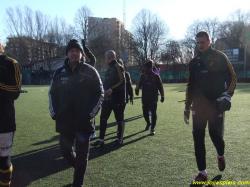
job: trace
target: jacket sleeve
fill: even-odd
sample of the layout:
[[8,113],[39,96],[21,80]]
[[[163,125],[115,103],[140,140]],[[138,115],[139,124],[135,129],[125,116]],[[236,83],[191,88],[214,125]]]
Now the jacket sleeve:
[[114,76],[112,77],[116,80],[114,82],[116,83],[113,85],[111,85],[112,92],[113,91],[119,90],[125,87],[125,73],[123,68],[117,64],[115,64],[115,69],[113,73]]
[[58,75],[57,71],[56,71],[53,76],[53,80],[52,78],[51,83],[48,95],[49,95],[49,104],[50,114],[53,119],[55,119],[55,117],[57,113],[58,106],[59,100],[59,96],[58,83],[59,83],[57,79],[57,75]]
[[189,64],[189,68],[187,80],[186,98],[185,103],[186,107],[184,108],[189,109],[192,103],[193,95],[195,90],[195,86],[196,82],[194,73],[193,72],[191,62]]
[[86,61],[88,64],[94,67],[95,67],[96,61],[96,59],[94,55],[90,50],[91,49],[87,48],[84,44],[83,48],[85,53],[89,60],[90,61],[86,60]]
[[130,100],[134,100],[134,96],[133,92],[132,83],[130,76],[131,75],[127,72],[125,72],[126,80],[126,91],[130,97]]
[[162,97],[164,97],[164,90],[162,81],[159,74],[158,76],[157,74],[158,80],[157,78],[158,82],[157,80],[158,87],[158,91],[159,90]]
[[98,112],[101,107],[102,103],[104,99],[104,91],[102,82],[101,78],[99,74],[95,68],[93,68],[92,82],[91,85],[91,93],[93,98],[90,103],[90,118],[92,118],[96,116]]
[[139,78],[137,82],[135,90],[139,90],[141,87],[141,79],[143,74],[144,74],[142,70],[139,77]]
[[11,99],[15,100],[19,97],[21,88],[21,79],[19,66],[17,61],[11,58],[7,57],[5,59],[7,63],[0,64],[0,95],[7,97]]
[[229,60],[223,52],[224,59],[226,63],[225,62],[226,66],[225,64],[226,68],[225,66],[226,76],[227,92],[230,96],[233,96],[234,92],[234,91],[236,87],[237,78],[232,65]]

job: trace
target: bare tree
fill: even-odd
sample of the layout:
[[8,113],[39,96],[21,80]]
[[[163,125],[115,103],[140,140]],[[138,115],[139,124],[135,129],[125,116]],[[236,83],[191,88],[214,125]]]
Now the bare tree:
[[227,49],[240,48],[244,48],[244,44],[242,43],[240,39],[242,35],[244,30],[250,25],[250,21],[249,19],[250,15],[250,11],[246,12],[246,13],[241,10],[237,10],[236,12],[230,14],[226,21],[225,21],[221,24],[221,28],[219,33],[220,39],[218,42],[218,45],[219,49]]
[[87,37],[88,37],[88,33],[91,32],[91,29],[88,28],[89,24],[89,17],[93,16],[92,15],[92,13],[90,9],[85,5],[78,9],[75,15],[74,21],[75,20],[76,31],[76,35],[78,39],[83,39],[87,42],[86,43],[88,42]]
[[152,14],[149,10],[145,9],[142,9],[133,20],[132,32],[134,36],[134,38],[136,42],[136,46],[137,50],[135,50],[136,54],[135,54],[137,62],[141,65],[142,64],[146,62],[148,58],[155,59],[156,57],[159,52],[161,45],[163,45],[166,41],[166,37],[168,33],[168,28],[165,22],[159,18],[157,14]]

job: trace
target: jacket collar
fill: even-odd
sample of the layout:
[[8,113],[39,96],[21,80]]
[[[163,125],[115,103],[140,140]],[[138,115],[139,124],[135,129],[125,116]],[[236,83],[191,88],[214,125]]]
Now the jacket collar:
[[[64,62],[64,64],[67,70],[71,70],[71,68],[69,64],[70,63],[68,58],[66,58]],[[83,65],[83,61],[79,61],[74,71],[77,70],[79,70],[82,65]]]
[[109,67],[116,64],[117,62],[118,64],[117,60],[115,60],[111,61],[108,65],[109,65]]

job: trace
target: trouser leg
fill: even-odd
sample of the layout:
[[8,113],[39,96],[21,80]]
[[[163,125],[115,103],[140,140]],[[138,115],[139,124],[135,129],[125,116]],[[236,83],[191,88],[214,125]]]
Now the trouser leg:
[[118,126],[118,139],[123,140],[123,136],[125,127],[124,120],[124,104],[117,104],[119,103],[115,104],[113,109],[114,111],[115,116]]
[[80,132],[76,132],[76,138],[75,143],[76,149],[75,166],[74,177],[73,186],[78,186],[83,185],[85,173],[87,168],[88,162],[89,152],[90,134],[84,134]]
[[147,124],[150,124],[149,113],[149,104],[147,103],[142,103],[143,115],[145,120]]
[[0,187],[10,187],[12,175],[13,167],[11,161],[10,156],[5,156],[7,157],[0,157]]
[[197,164],[199,171],[205,170],[206,168],[206,157],[205,140],[205,130],[207,122],[207,119],[203,116],[205,115],[200,114],[195,111],[193,111],[197,113],[195,114],[193,114],[193,135],[194,143],[195,155]]
[[105,135],[107,127],[107,122],[109,117],[111,113],[113,108],[113,103],[112,105],[111,101],[104,101],[102,106],[100,120],[100,130],[99,139],[104,139],[105,137]]
[[157,112],[156,114],[157,108],[157,102],[155,103],[150,104],[150,110],[152,114],[151,117],[152,121],[151,119],[152,122],[151,127],[151,129],[154,129],[156,124],[157,118]]
[[224,126],[225,112],[224,112],[217,110],[214,114],[211,119],[209,119],[208,125],[209,129],[209,133],[212,141],[216,149],[219,156],[225,155],[224,154],[225,144],[223,139],[224,131]]
[[75,155],[73,151],[72,152],[72,147],[74,143],[75,138],[75,134],[73,133],[65,134],[67,133],[60,133],[60,141],[59,139],[60,150],[62,155],[69,163],[72,167],[75,167]]

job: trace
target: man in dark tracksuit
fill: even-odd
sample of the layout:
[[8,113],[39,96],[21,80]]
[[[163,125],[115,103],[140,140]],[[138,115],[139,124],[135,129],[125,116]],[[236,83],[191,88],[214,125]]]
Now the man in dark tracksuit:
[[[50,110],[51,117],[56,121],[56,130],[60,135],[60,150],[63,156],[71,165],[75,169],[73,185],[75,187],[79,187],[83,185],[85,171],[86,171],[88,160],[90,136],[95,130],[92,119],[95,117],[99,110],[103,101],[104,92],[101,79],[96,69],[80,60],[86,58],[82,58],[83,52],[82,47],[77,40],[70,40],[66,48],[66,53],[67,57],[63,66],[58,68],[54,74],[49,92]],[[76,154],[73,153],[72,148],[75,141]]]
[[[152,71],[153,67],[153,64],[151,60],[144,64],[144,73],[141,74],[140,78],[137,83],[135,91],[136,95],[139,95],[139,90],[142,89],[142,103],[143,113],[145,120],[147,123],[145,130],[148,130],[151,124],[151,134],[155,136],[155,132],[154,129],[156,124],[157,118],[156,109],[157,111],[158,93],[158,89],[161,95],[161,102],[164,102],[164,91],[162,82],[160,76]],[[149,114],[149,110],[151,111],[152,115],[152,123],[150,123]]]
[[0,51],[0,182],[0,186],[9,187],[11,182],[12,173],[13,167],[11,161],[12,143],[13,145],[14,132],[16,131],[15,112],[14,102],[19,96],[21,88],[21,82],[19,66],[16,60],[1,54],[4,51]]
[[102,107],[100,119],[100,132],[99,139],[95,142],[90,145],[95,146],[103,146],[104,144],[104,139],[107,126],[107,121],[113,109],[115,116],[116,120],[118,124],[118,138],[113,145],[118,146],[123,144],[124,124],[124,114],[125,92],[125,87],[126,83],[125,79],[124,70],[122,66],[120,66],[116,59],[116,55],[114,51],[110,50],[105,53],[105,61],[108,63],[109,67],[106,73],[105,78],[104,84],[105,94],[104,99],[105,97]]
[[236,76],[232,66],[225,54],[220,51],[214,50],[210,47],[210,38],[207,32],[201,31],[196,35],[196,39],[199,51],[198,55],[190,61],[189,66],[188,85],[187,83],[186,99],[185,103],[186,105],[184,113],[184,119],[186,123],[189,123],[189,113],[191,104],[192,104],[193,122],[193,133],[195,152],[196,159],[198,168],[200,172],[194,180],[195,181],[207,181],[206,160],[205,146],[204,141],[205,133],[205,129],[208,121],[209,133],[217,152],[218,156],[218,166],[220,171],[225,170],[225,164],[224,149],[225,145],[223,140],[225,111],[230,109],[231,105],[231,100],[236,84]]
[[[125,71],[126,87],[126,103],[124,105],[124,109],[125,111],[126,105],[130,100],[130,102],[133,106],[134,101],[134,97],[132,83],[129,72]],[[120,59],[119,58],[118,62],[124,69],[124,65],[122,60]]]

